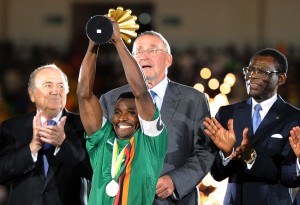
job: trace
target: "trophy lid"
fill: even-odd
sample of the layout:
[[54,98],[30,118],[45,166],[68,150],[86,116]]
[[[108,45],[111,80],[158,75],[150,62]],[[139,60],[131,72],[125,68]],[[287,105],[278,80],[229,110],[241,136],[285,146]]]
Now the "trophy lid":
[[89,39],[93,41],[94,43],[98,45],[100,44],[104,44],[110,41],[111,37],[113,33],[113,28],[112,24],[109,19],[102,15],[97,15],[90,18],[86,25],[86,33]]

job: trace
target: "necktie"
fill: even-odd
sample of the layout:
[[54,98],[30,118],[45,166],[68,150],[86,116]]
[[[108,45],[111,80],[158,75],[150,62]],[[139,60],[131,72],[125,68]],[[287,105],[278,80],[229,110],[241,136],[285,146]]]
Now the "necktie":
[[156,93],[155,91],[151,90],[150,89],[150,93],[156,104],[159,109],[161,108],[161,103],[159,97]]
[[259,113],[260,110],[262,110],[262,108],[260,104],[256,104],[254,107],[254,111],[252,121],[253,119],[253,133],[255,133],[258,127],[261,122],[261,117]]
[[[45,154],[51,150],[49,150],[52,146],[52,145],[48,143],[44,143],[43,146],[43,155],[44,167],[44,171],[45,177],[47,176],[49,165],[47,157],[47,154]],[[57,125],[57,123],[53,120],[48,120],[47,123],[47,125]]]
[[153,99],[156,99],[154,98],[158,95],[152,90],[150,90],[150,93]]

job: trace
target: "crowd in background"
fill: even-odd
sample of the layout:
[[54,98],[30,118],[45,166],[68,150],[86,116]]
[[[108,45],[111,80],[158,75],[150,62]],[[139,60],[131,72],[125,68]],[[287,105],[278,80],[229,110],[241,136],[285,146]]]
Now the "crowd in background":
[[[75,47],[64,53],[58,52],[55,48],[38,46],[28,47],[17,47],[9,42],[0,42],[0,122],[8,118],[33,109],[33,105],[30,102],[27,93],[27,85],[29,73],[38,66],[51,63],[57,64],[69,77],[70,91],[66,108],[77,113],[78,109],[77,100],[75,93],[77,86],[78,73],[83,55],[84,48]],[[194,86],[197,82],[205,85],[205,80],[200,77],[199,72],[204,67],[210,68],[213,76],[221,81],[227,73],[232,73],[236,75],[237,81],[228,97],[230,103],[237,102],[245,97],[243,81],[242,68],[248,64],[248,60],[257,48],[246,46],[240,49],[233,45],[222,48],[217,48],[209,47],[198,49],[191,46],[189,49],[177,51],[175,48],[172,51],[174,61],[169,73],[171,79],[186,85]],[[95,92],[100,94],[126,83],[121,66],[120,61],[115,50],[108,46],[103,45],[103,49],[99,56],[99,61],[97,65],[101,68],[97,73]],[[298,80],[300,65],[300,48],[295,48],[291,46],[279,45],[273,46],[278,49],[287,56],[289,63],[288,82],[278,92],[290,103],[300,108],[300,96],[297,90],[300,84]],[[217,92],[207,89],[204,91],[213,97]]]
[[[70,92],[67,103],[66,108],[74,112],[78,112],[78,107],[76,93],[78,74],[85,49],[77,47],[70,48],[67,52],[62,53],[51,47],[34,46],[32,47],[17,47],[9,42],[0,42],[0,123],[5,119],[33,110],[34,108],[28,97],[27,91],[27,84],[30,73],[37,67],[45,64],[54,63],[60,67],[69,77]],[[205,80],[200,77],[199,72],[204,67],[210,68],[214,77],[221,80],[228,73],[232,73],[236,75],[237,81],[228,97],[230,104],[245,99],[244,80],[243,82],[242,68],[247,65],[250,58],[258,48],[247,46],[243,48],[238,48],[233,44],[223,48],[218,48],[208,47],[199,49],[191,47],[185,50],[180,50],[173,49],[172,52],[174,61],[172,66],[169,70],[169,78],[180,83],[192,86],[197,83],[201,83],[205,85]],[[97,66],[100,68],[97,72],[98,75],[95,80],[95,93],[101,94],[121,85],[126,84],[126,80],[122,70],[121,63],[115,50],[108,46],[103,45],[103,49],[99,54]],[[297,91],[299,86],[300,48],[282,45],[273,45],[287,56],[289,62],[288,81],[283,87],[278,90],[281,96],[295,106],[300,108],[300,96]],[[216,91],[206,89],[205,91],[211,96],[215,95]],[[2,192],[0,187],[0,197]]]

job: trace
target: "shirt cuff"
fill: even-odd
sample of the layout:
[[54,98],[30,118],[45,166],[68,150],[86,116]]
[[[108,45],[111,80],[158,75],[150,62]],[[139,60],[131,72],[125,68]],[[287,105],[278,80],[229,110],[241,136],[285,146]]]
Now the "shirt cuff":
[[178,197],[174,191],[172,194],[172,197],[176,200],[178,200]]
[[228,157],[225,158],[225,157],[222,151],[220,149],[219,154],[221,157],[223,166],[225,166],[229,163],[231,154],[234,152],[234,147],[231,153]]
[[35,154],[31,154],[33,161],[36,162],[37,161],[38,153],[38,152]]
[[300,166],[299,161],[300,160],[296,159],[296,171],[297,177],[300,176]]
[[250,170],[254,164],[255,160],[251,163],[252,164],[246,163],[247,165],[247,169],[249,169]]
[[56,156],[60,149],[60,147],[56,147],[53,155]]

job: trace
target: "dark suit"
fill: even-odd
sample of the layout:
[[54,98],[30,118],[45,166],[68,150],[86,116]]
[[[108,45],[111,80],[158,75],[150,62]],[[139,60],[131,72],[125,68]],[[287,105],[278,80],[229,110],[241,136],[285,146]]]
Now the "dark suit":
[[91,180],[92,172],[88,157],[86,153],[83,135],[84,130],[80,120],[79,115],[64,110],[63,115],[68,117],[64,128],[66,137],[59,151],[56,156],[49,160],[49,170],[46,179],[43,172],[43,160],[39,151],[38,160],[34,163],[29,146],[33,133],[32,122],[36,112],[29,113],[3,122],[1,127],[0,144],[0,184],[5,184],[9,186],[9,194],[8,205],[77,205],[81,204],[81,176]]
[[[198,205],[197,197],[198,193],[196,187],[201,180],[209,171],[215,157],[209,144],[209,138],[204,135],[202,131],[203,126],[202,123],[205,117],[209,115],[209,109],[207,101],[203,93],[201,93],[194,89],[171,81],[168,84],[161,109],[161,117],[168,130],[168,140],[169,142],[163,168],[161,175],[168,174],[172,179],[176,189],[179,200],[176,204],[185,205]],[[100,100],[104,111],[104,115],[110,119],[113,117],[114,106],[119,95],[122,93],[130,90],[129,86],[127,85],[113,90],[101,96]],[[170,198],[165,200],[155,199],[154,204],[175,204],[176,200]]]
[[[291,149],[291,152],[284,162],[283,163],[282,170],[282,174],[281,179],[283,184],[289,187],[295,188],[299,187],[300,183],[300,178],[297,174],[297,163],[296,161],[297,159],[293,151]],[[293,203],[295,205],[300,205],[300,192],[298,188],[298,191],[295,197],[295,199]]]
[[288,140],[290,130],[293,126],[297,125],[300,118],[300,111],[284,101],[279,95],[277,100],[272,106],[253,136],[251,113],[251,99],[227,106],[221,107],[216,116],[219,122],[227,129],[227,123],[230,118],[233,118],[233,123],[236,140],[235,148],[241,145],[243,128],[249,127],[248,134],[251,146],[257,151],[257,157],[251,169],[247,169],[246,163],[238,161],[230,161],[227,166],[223,166],[221,157],[218,155],[211,169],[211,173],[214,178],[219,181],[229,177],[227,189],[224,201],[224,204],[249,205],[257,204],[270,205],[280,205],[291,204],[291,199],[288,188],[279,183],[281,168],[281,163],[287,156],[291,150]]

